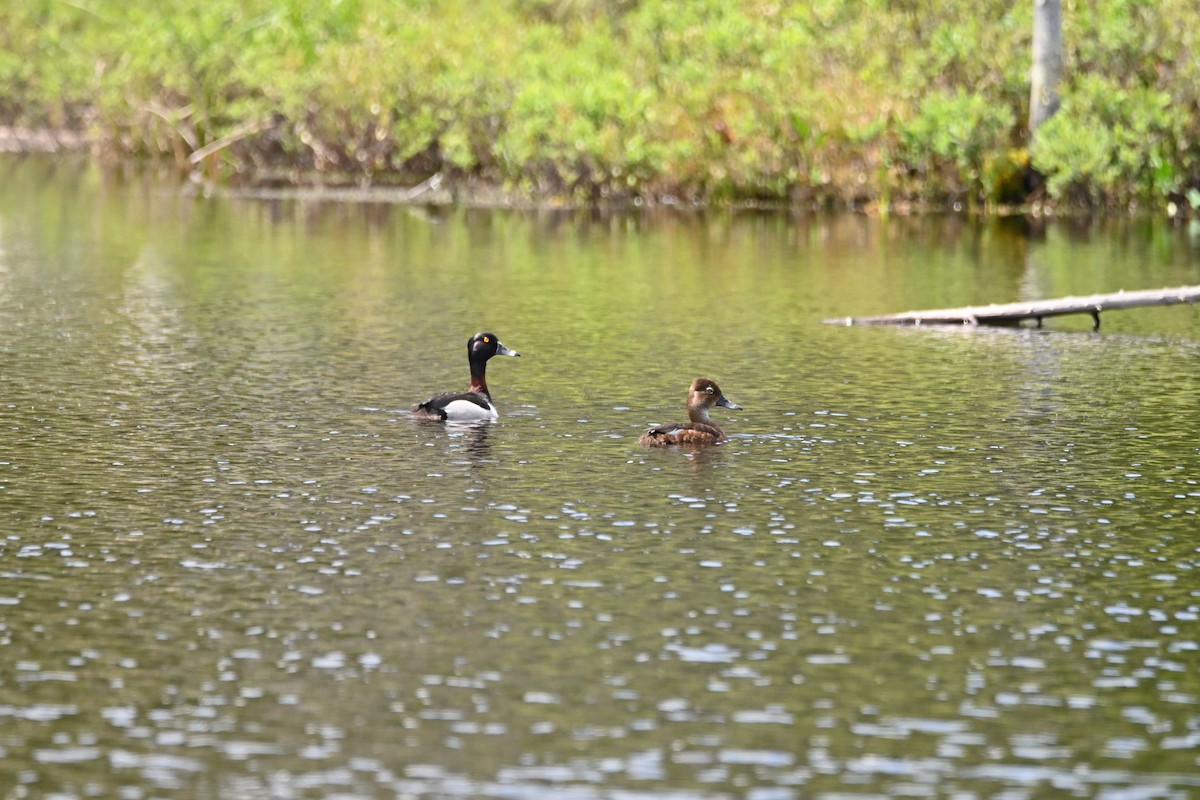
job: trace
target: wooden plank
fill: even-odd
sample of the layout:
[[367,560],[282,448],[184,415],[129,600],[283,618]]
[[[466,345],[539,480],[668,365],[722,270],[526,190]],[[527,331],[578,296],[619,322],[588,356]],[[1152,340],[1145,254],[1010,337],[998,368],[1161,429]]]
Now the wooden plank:
[[1200,285],[1150,290],[1130,291],[1046,300],[919,311],[913,311],[889,315],[827,319],[827,324],[854,325],[922,325],[1015,326],[1024,321],[1034,321],[1040,326],[1044,318],[1069,314],[1091,314],[1095,322],[1095,328],[1099,328],[1099,314],[1104,311],[1140,307],[1200,302]]

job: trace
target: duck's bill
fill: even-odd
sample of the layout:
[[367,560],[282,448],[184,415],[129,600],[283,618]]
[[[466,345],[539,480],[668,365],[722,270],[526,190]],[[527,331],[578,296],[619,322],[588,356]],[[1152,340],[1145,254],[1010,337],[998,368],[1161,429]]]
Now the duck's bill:
[[732,402],[722,395],[717,401],[716,405],[736,410],[740,410],[742,407]]
[[519,352],[509,348],[497,341],[497,354],[500,355],[516,357],[521,357]]

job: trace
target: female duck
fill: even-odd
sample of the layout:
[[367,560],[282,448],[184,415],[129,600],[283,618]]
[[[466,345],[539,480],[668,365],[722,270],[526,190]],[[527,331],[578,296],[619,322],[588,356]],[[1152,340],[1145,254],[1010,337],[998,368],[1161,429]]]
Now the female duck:
[[691,384],[687,402],[688,415],[690,422],[669,424],[651,429],[639,437],[638,443],[647,446],[690,445],[707,445],[724,441],[728,438],[722,429],[709,418],[709,410],[716,405],[736,410],[742,407],[728,400],[714,381],[706,378],[698,378]]
[[492,332],[479,332],[468,341],[468,357],[471,375],[470,385],[466,393],[437,395],[415,406],[413,412],[416,418],[446,421],[480,421],[497,419],[499,415],[492,402],[485,376],[487,363],[490,358],[496,355],[519,357],[520,353],[503,345]]

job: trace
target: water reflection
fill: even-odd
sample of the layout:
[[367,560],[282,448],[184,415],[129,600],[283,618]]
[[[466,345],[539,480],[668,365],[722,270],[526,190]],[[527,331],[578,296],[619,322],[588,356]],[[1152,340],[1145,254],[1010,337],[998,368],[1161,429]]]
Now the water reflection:
[[[1194,309],[1149,310],[1107,320],[1103,333],[900,331],[822,327],[823,317],[997,299],[1021,292],[1034,252],[1038,288],[1085,293],[1136,261],[1150,286],[1199,282],[1188,236],[1139,222],[1092,226],[1083,238],[1052,224],[1033,238],[1003,222],[719,215],[672,218],[411,210],[326,204],[188,199],[140,184],[25,163],[0,190],[0,256],[4,451],[0,456],[0,720],[14,796],[496,797],[1185,796],[1195,792],[1200,604],[1194,586],[1200,419],[1193,413],[1198,322]],[[479,328],[511,330],[540,354],[506,377],[497,423],[450,425],[415,421],[402,409],[426,387],[458,383],[460,338]],[[699,451],[643,450],[634,441],[649,420],[674,412],[679,381],[711,372],[750,410],[728,414],[729,443]]]
[[496,461],[490,452],[489,439],[493,426],[499,424],[495,421],[447,422],[411,417],[413,424],[422,435],[421,440],[423,445],[444,449],[449,453],[459,453],[465,456],[465,463],[482,464]]

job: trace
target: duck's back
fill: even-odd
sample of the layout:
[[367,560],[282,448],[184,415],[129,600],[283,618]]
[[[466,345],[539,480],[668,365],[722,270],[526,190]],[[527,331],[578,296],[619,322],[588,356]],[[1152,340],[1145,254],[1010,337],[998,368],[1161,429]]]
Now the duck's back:
[[722,429],[715,425],[703,423],[678,423],[660,426],[650,430],[638,437],[638,444],[650,446],[691,445],[713,444],[723,441],[727,438]]
[[498,418],[498,413],[486,394],[475,392],[465,392],[457,394],[445,394],[434,396],[414,407],[413,412],[418,418],[446,421],[474,421],[493,420]]

